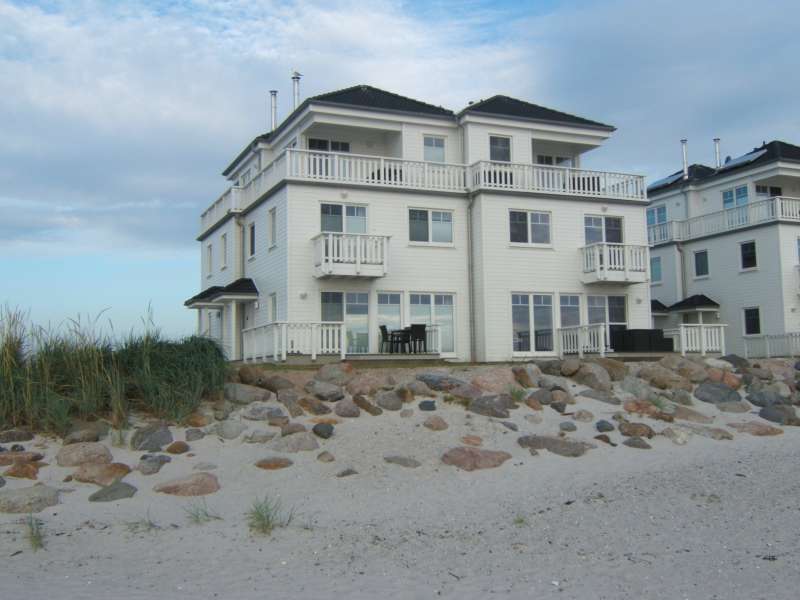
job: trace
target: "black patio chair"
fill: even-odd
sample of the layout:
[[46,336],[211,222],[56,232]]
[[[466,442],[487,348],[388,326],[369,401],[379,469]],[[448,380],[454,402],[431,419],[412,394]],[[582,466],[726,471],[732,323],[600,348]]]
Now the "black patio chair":
[[413,353],[417,353],[421,351],[427,353],[427,347],[426,324],[412,324],[410,327],[410,340]]
[[411,330],[408,328],[392,332],[392,344],[396,351],[409,353],[412,351],[411,334]]
[[384,348],[388,346],[388,350],[390,353],[394,351],[392,337],[389,332],[388,329],[384,324],[379,327],[381,333],[379,352],[382,353],[384,352]]

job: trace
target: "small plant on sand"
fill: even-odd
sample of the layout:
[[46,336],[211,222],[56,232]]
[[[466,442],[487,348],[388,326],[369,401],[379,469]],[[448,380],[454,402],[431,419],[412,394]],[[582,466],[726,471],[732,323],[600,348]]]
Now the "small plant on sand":
[[219,520],[223,519],[216,512],[209,508],[204,500],[192,503],[188,506],[184,508],[184,510],[190,522],[194,524],[199,525],[215,520]]
[[467,408],[469,404],[469,400],[463,398],[459,398],[450,394],[445,394],[442,398],[443,402],[451,404],[456,404],[460,405]]
[[126,523],[126,527],[129,533],[149,533],[157,531],[162,528],[150,519],[149,510],[145,517],[136,521],[128,522]]
[[246,514],[248,525],[251,532],[263,535],[270,535],[274,529],[282,527],[287,527],[291,522],[294,516],[294,510],[284,511],[279,500],[273,500],[266,496],[262,499],[257,499]]
[[654,398],[650,400],[651,404],[652,404],[658,408],[662,412],[666,410],[667,406],[665,399],[659,396]]
[[526,391],[522,388],[516,386],[510,385],[508,388],[508,393],[511,398],[516,405],[522,403],[526,395]]
[[528,521],[523,515],[519,515],[514,518],[513,523],[515,526],[519,527],[523,527],[528,525]]
[[33,550],[37,551],[44,548],[44,539],[43,522],[29,513],[24,522],[26,530],[26,536]]

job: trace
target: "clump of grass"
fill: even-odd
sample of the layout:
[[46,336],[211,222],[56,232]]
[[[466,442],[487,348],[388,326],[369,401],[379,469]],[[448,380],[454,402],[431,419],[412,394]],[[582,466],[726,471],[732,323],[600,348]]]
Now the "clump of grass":
[[668,405],[663,397],[658,396],[651,399],[650,402],[655,406],[662,412],[666,410]]
[[526,517],[522,516],[523,515],[519,515],[514,518],[513,523],[515,526],[519,527],[523,527],[528,525],[528,521],[527,521]]
[[526,390],[517,386],[509,385],[507,393],[512,399],[515,404],[519,404],[523,402],[525,398],[526,394]]
[[43,528],[44,522],[30,514],[26,518],[24,522],[26,530],[26,537],[28,540],[32,549],[36,551],[44,548],[44,532]]
[[442,401],[449,404],[455,404],[460,405],[465,408],[469,406],[469,400],[451,395],[452,394],[446,394],[442,397]]
[[203,524],[215,520],[222,520],[221,516],[207,506],[205,501],[203,500],[199,502],[195,502],[184,508],[184,510],[190,522],[197,525]]
[[129,533],[151,533],[160,530],[162,528],[151,519],[148,512],[144,518],[134,521],[128,522],[125,524]]
[[266,496],[262,499],[257,499],[246,514],[247,522],[251,532],[263,535],[270,535],[274,529],[282,527],[287,527],[291,522],[294,516],[294,510],[284,511],[279,500],[273,500]]

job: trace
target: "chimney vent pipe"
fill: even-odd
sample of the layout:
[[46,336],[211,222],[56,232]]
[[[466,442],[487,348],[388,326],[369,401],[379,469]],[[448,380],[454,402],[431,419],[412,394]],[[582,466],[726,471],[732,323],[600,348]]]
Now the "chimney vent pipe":
[[714,143],[715,153],[715,164],[717,169],[721,168],[720,147],[720,139],[721,138],[717,137],[713,139]]
[[293,110],[299,106],[300,102],[300,87],[299,89],[301,74],[294,69],[292,74],[293,98]]
[[681,139],[682,150],[683,168],[683,179],[688,181],[689,175],[688,163],[687,152],[687,139],[683,138],[685,139]]
[[270,131],[274,131],[277,125],[277,90],[270,90]]

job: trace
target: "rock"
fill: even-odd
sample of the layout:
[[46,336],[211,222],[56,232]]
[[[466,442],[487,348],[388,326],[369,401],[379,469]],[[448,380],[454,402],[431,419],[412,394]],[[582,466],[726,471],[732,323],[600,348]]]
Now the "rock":
[[561,414],[563,414],[566,410],[566,404],[563,402],[551,402],[550,407],[551,408],[557,412]]
[[607,371],[601,365],[594,363],[584,363],[580,368],[573,376],[574,380],[581,384],[600,391],[610,392],[612,388],[612,384],[611,379]]
[[567,432],[573,432],[577,430],[577,427],[574,422],[568,421],[559,423],[559,427],[560,431]]
[[405,386],[409,391],[416,396],[435,397],[435,392],[428,387],[424,382],[418,380],[414,380],[405,384]]
[[463,387],[471,387],[469,383],[465,381],[447,374],[432,372],[422,373],[417,375],[416,379],[427,385],[428,389],[444,392],[451,392],[454,388]]
[[315,437],[309,432],[304,432],[279,438],[272,443],[272,449],[278,452],[294,453],[296,452],[318,450],[319,445]]
[[697,387],[693,394],[699,401],[715,404],[725,402],[739,402],[741,398],[738,393],[722,383],[706,382]]
[[586,442],[553,436],[533,435],[526,435],[521,437],[517,440],[519,445],[524,448],[539,450],[545,449],[552,453],[566,457],[578,457],[584,455],[589,449],[596,448],[593,444]]
[[783,425],[796,425],[800,424],[797,417],[794,407],[786,405],[769,405],[761,408],[758,414],[763,419]]
[[625,377],[627,373],[627,368],[624,362],[610,358],[605,357],[589,358],[586,362],[596,363],[605,369],[612,381],[622,381]]
[[621,422],[618,427],[619,430],[622,435],[628,437],[639,437],[651,439],[655,434],[655,433],[651,427],[643,423],[627,422]]
[[277,399],[286,409],[290,416],[290,417],[295,418],[303,415],[304,411],[300,403],[300,394],[293,389],[285,388],[287,389],[282,389],[277,392]]
[[346,397],[336,403],[334,410],[334,412],[337,416],[345,418],[356,418],[360,416],[360,409],[351,397]]
[[685,390],[679,389],[677,390],[673,390],[672,397],[672,401],[680,405],[689,406],[693,405],[693,402],[691,393]]
[[540,368],[534,364],[528,364],[524,365],[516,365],[512,367],[512,373],[518,384],[525,388],[529,388],[538,386],[539,378],[542,373]]
[[567,358],[561,362],[559,371],[561,375],[566,377],[570,377],[576,374],[580,369],[582,365],[580,360],[575,358]]
[[691,424],[681,424],[679,427],[701,436],[716,440],[733,440],[733,435],[728,431],[720,428]]
[[281,427],[281,436],[288,436],[300,433],[306,432],[307,430],[303,424],[295,422],[291,422]]
[[14,464],[21,464],[35,462],[42,460],[45,456],[41,453],[29,451],[8,451],[0,453],[0,466],[6,466]]
[[481,446],[483,441],[482,438],[476,435],[466,435],[461,438],[461,442],[467,445],[477,447]]
[[131,449],[139,451],[154,452],[158,452],[165,446],[171,443],[173,440],[172,434],[166,425],[162,423],[158,423],[149,426],[138,428],[135,430],[131,438],[130,445]]
[[189,451],[189,446],[186,442],[182,441],[175,441],[166,448],[166,452],[170,454],[183,454]]
[[[594,439],[601,441],[613,447],[615,447],[618,445],[616,443],[612,442],[609,436],[605,434],[600,434],[595,436],[594,435]],[[533,451],[533,449],[530,450]]]
[[524,416],[525,420],[531,423],[536,424],[540,424],[543,422],[543,418],[540,413],[536,413],[532,414],[528,414]]
[[186,430],[185,435],[185,439],[187,442],[191,442],[199,440],[205,438],[205,434],[202,429],[195,428],[191,428]]
[[369,396],[378,392],[386,383],[386,378],[370,372],[364,372],[355,374],[347,383],[346,388],[347,392],[353,396],[360,395]]
[[731,370],[735,367],[731,363],[717,358],[711,357],[707,357],[703,362],[707,367],[714,368],[722,370]]
[[737,402],[726,402],[718,403],[715,405],[719,410],[723,412],[734,413],[743,413],[751,411],[751,406],[747,402],[743,401],[739,401]]
[[613,405],[619,405],[621,401],[611,393],[592,389],[588,389],[580,392],[578,395],[584,397],[596,400]]
[[351,378],[355,375],[354,367],[349,362],[341,362],[339,363],[332,363],[324,365],[318,370],[314,377],[317,381],[335,384],[337,386],[345,386]]
[[725,385],[733,390],[737,390],[741,387],[742,383],[742,378],[739,376],[729,371],[724,371],[721,382]]
[[651,449],[652,447],[644,440],[640,437],[633,436],[625,439],[622,443],[627,446],[632,448],[641,449]]
[[422,465],[420,462],[412,458],[401,456],[391,455],[389,456],[384,456],[384,461],[390,464],[394,464],[408,468],[416,468]]
[[539,386],[546,389],[550,390],[551,392],[555,390],[566,391],[575,386],[567,379],[560,376],[543,374],[539,379]]
[[155,454],[146,454],[141,457],[137,466],[137,470],[144,475],[151,475],[159,472],[163,465],[171,462],[171,457],[165,455]]
[[14,463],[3,473],[6,477],[21,478],[36,480],[38,476],[38,472],[41,467],[46,465],[45,463],[35,462],[29,462],[25,463]]
[[90,495],[88,499],[91,502],[105,502],[116,501],[134,496],[138,489],[130,484],[120,481],[115,481],[109,485],[101,488]]
[[56,461],[59,466],[66,467],[71,467],[78,466],[85,463],[93,463],[100,464],[112,462],[112,456],[110,451],[104,445],[94,442],[89,442],[85,443],[77,443],[62,447],[58,452],[56,456]]
[[436,405],[435,401],[431,400],[425,400],[419,402],[418,406],[419,410],[424,411],[436,411]]
[[227,419],[230,415],[233,410],[234,405],[232,403],[225,400],[214,403],[213,416],[217,421],[223,421]]
[[220,486],[216,476],[210,473],[200,472],[191,475],[187,477],[175,479],[161,484],[156,485],[153,489],[155,492],[184,497],[206,495],[214,493],[220,489]]
[[249,365],[245,365],[240,367],[238,371],[239,381],[243,384],[254,386],[259,386],[261,387],[267,376],[263,370],[255,366]]
[[414,395],[406,385],[400,385],[395,388],[395,392],[401,399],[403,403],[410,403],[415,400]]
[[658,397],[654,390],[650,386],[649,384],[642,380],[631,376],[626,376],[620,385],[623,390],[633,395],[637,399],[647,401],[652,401]]
[[737,369],[747,369],[750,365],[749,361],[746,359],[734,354],[729,354],[721,357],[719,360],[724,361],[732,365]]
[[705,369],[699,364],[675,354],[668,354],[659,361],[659,364],[666,369],[672,370],[682,377],[694,383],[700,383],[706,380],[708,376]]
[[687,407],[680,405],[675,405],[675,409],[672,416],[676,419],[688,421],[696,423],[705,424],[713,422],[713,418],[705,415]]
[[0,443],[24,442],[33,440],[34,436],[32,432],[20,429],[11,429],[0,432]]
[[525,404],[534,410],[542,410],[542,406],[551,404],[553,400],[552,394],[549,390],[542,388],[538,388],[528,393],[525,399]]
[[660,412],[658,407],[648,401],[638,400],[634,400],[626,401],[623,405],[624,410],[629,413],[650,416],[652,416]]
[[323,439],[328,439],[333,435],[334,431],[334,426],[330,424],[324,423],[318,423],[312,427],[312,432],[317,436]]
[[12,452],[23,452],[25,451],[25,447],[20,444],[13,444],[10,448],[11,453]]
[[63,445],[67,445],[79,443],[98,442],[101,437],[100,431],[96,429],[78,429],[72,431],[65,436],[63,440]]
[[575,401],[568,392],[560,389],[552,389],[551,393],[553,400],[550,404],[557,403],[561,403],[569,405],[571,404],[575,404]]
[[[747,401],[756,406],[761,407],[784,404],[788,404],[782,396],[771,390],[764,389],[762,390],[748,394]],[[739,400],[738,394],[736,400]]]
[[615,428],[613,424],[608,421],[604,420],[600,420],[595,423],[595,427],[597,431],[603,433],[613,431]]
[[357,475],[358,473],[355,469],[351,468],[348,468],[343,470],[336,474],[337,479],[338,478],[342,478],[354,475]]
[[313,379],[308,382],[305,387],[306,391],[322,401],[329,402],[335,402],[340,400],[344,397],[344,393],[341,387],[329,382]]
[[256,386],[239,383],[226,383],[224,386],[224,399],[235,404],[243,404],[245,405],[260,401],[269,401],[273,396],[272,392]]
[[277,416],[284,417],[283,413],[278,409],[264,401],[258,401],[250,404],[242,411],[241,415],[244,419],[258,421],[264,421],[268,419],[272,416]]
[[101,464],[85,463],[78,467],[73,476],[74,480],[85,483],[92,483],[101,486],[108,486],[126,476],[132,470],[127,465],[120,463]]
[[215,418],[213,409],[210,409],[209,412],[202,412],[199,410],[192,412],[184,421],[185,425],[192,428],[199,428],[204,427],[212,423]]
[[484,396],[476,398],[470,401],[467,410],[474,413],[490,417],[501,418],[507,418],[510,416],[507,405],[501,394],[496,396]]
[[279,375],[272,375],[266,377],[261,381],[260,386],[278,395],[280,402],[280,393],[284,391],[294,389],[294,384],[288,379]]
[[469,401],[485,396],[483,390],[471,384],[465,384],[467,385],[457,386],[451,389],[448,393],[456,398],[457,398]]
[[501,425],[512,431],[517,432],[519,428],[518,427],[515,423],[508,421],[500,421]]
[[684,389],[688,391],[692,390],[692,384],[688,379],[656,363],[648,363],[639,370],[638,377],[646,381],[652,386],[661,389]]
[[329,452],[328,451],[324,451],[317,455],[317,460],[321,462],[328,463],[333,462],[335,459],[333,455]]
[[272,431],[262,430],[257,430],[250,432],[244,436],[243,440],[245,443],[256,444],[263,444],[268,442],[275,438],[276,434]]
[[511,458],[510,454],[506,452],[487,450],[473,447],[463,446],[450,449],[443,454],[441,459],[444,464],[450,465],[466,471],[499,467],[507,460]]
[[448,425],[446,421],[441,417],[437,415],[428,417],[423,423],[423,426],[431,430],[436,431],[442,431],[447,429]]
[[247,429],[246,425],[238,421],[233,421],[227,420],[217,423],[214,429],[215,434],[221,438],[227,440],[232,440],[236,439]]
[[412,416],[414,411],[412,410],[414,409],[404,409],[399,412],[399,416],[402,418],[407,418]]
[[328,414],[332,412],[331,408],[323,402],[312,396],[304,396],[298,402],[301,408],[314,415],[321,415]]
[[726,424],[741,433],[747,433],[754,436],[773,436],[782,434],[783,430],[763,423],[752,421],[747,422],[731,423]]
[[396,392],[392,390],[393,391],[382,391],[376,396],[375,401],[378,406],[386,410],[397,411],[402,408],[402,399],[398,396]]
[[685,445],[689,440],[692,434],[684,429],[668,427],[661,432],[661,435],[666,436],[674,445]]
[[256,462],[255,466],[261,469],[268,470],[278,470],[290,467],[293,463],[293,461],[284,457],[270,457],[268,458],[262,459]]
[[590,422],[594,420],[594,414],[587,410],[582,409],[577,411],[573,415],[573,420],[580,422]]
[[6,482],[5,483],[5,479],[2,477],[0,477],[0,488],[4,487]]
[[0,512],[20,514],[23,513],[38,513],[48,507],[58,505],[60,493],[57,489],[41,484],[37,484],[29,487],[14,489],[6,489],[0,490]]
[[376,416],[382,414],[383,410],[368,400],[365,396],[361,395],[355,395],[352,399],[356,406],[362,410],[363,410],[371,415]]
[[217,465],[213,463],[207,462],[200,462],[194,465],[193,470],[202,471],[209,471],[217,469]]

